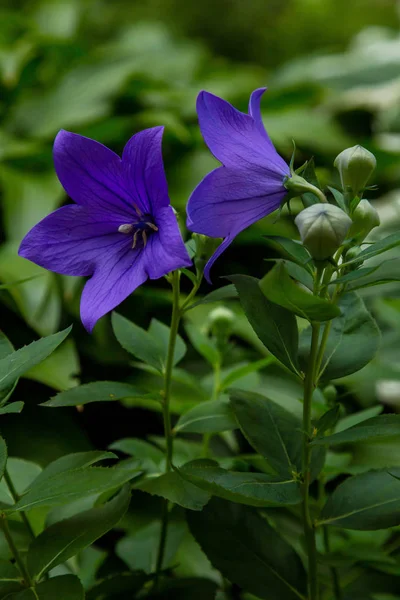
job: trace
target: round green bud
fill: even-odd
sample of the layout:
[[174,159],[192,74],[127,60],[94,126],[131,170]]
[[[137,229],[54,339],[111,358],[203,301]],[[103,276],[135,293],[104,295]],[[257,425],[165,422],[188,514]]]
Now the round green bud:
[[[354,246],[347,251],[345,255],[345,262],[350,261],[357,258],[362,251],[361,247],[359,246]],[[362,265],[363,262],[364,261],[360,260],[353,263],[346,268],[346,271],[351,271],[356,269]]]
[[359,145],[357,145],[341,152],[336,158],[333,165],[338,169],[340,176],[344,192],[350,189],[355,196],[360,196],[364,190],[365,186],[376,166],[376,158],[371,152]]
[[342,210],[335,205],[318,203],[311,206],[300,212],[295,219],[295,223],[299,231],[303,244],[309,251],[312,257],[316,260],[325,260],[333,256],[335,252],[342,244],[352,223],[350,217]]
[[223,307],[217,307],[210,312],[208,316],[209,328],[214,336],[220,339],[222,338],[227,339],[231,335],[233,326],[235,319],[235,314],[230,309]]
[[352,219],[353,223],[349,231],[349,237],[354,238],[359,242],[363,241],[372,229],[380,225],[380,219],[377,210],[372,206],[368,200],[363,199],[358,204],[352,215]]

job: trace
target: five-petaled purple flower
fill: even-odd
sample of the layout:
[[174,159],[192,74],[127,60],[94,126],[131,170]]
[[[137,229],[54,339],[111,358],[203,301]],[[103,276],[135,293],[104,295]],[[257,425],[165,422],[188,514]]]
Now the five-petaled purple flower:
[[287,192],[284,186],[284,178],[290,175],[289,167],[276,151],[263,125],[260,110],[260,101],[266,87],[254,91],[251,95],[249,105],[249,114],[242,113],[224,100],[205,91],[200,92],[197,101],[197,109],[201,131],[205,141],[212,153],[223,165],[207,175],[196,188],[189,199],[187,210],[188,216],[187,225],[190,230],[212,237],[221,237],[225,239],[207,263],[204,274],[209,282],[209,271],[215,261],[241,231],[278,208]]
[[81,301],[81,319],[87,330],[91,331],[98,319],[118,305],[148,278],[157,279],[176,269],[191,266],[169,198],[161,151],[163,127],[157,127],[139,132],[131,138],[124,148],[122,158],[98,142],[66,131],[59,132],[54,143],[54,163],[59,180],[68,194],[77,204],[61,207],[41,221],[29,232],[21,243],[19,254],[45,268],[61,274],[90,277],[83,290]]

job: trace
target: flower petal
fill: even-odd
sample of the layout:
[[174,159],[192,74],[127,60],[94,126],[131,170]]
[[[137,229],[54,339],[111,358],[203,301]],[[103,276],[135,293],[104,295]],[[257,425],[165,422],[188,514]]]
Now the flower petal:
[[155,215],[158,209],[166,207],[170,204],[167,182],[164,170],[161,145],[164,127],[155,127],[150,129],[144,130],[136,134],[129,140],[124,149],[122,159],[124,176],[127,188],[145,212]]
[[210,276],[210,270],[214,263],[217,259],[228,247],[233,241],[236,235],[230,235],[224,239],[224,240],[211,257],[205,266],[204,271],[204,275],[208,283],[212,283]]
[[174,270],[185,267],[190,267],[192,263],[185,247],[173,209],[170,206],[163,209],[157,214],[156,223],[159,229],[158,233],[150,236],[145,250],[146,258],[146,269],[148,274],[151,279],[156,279],[161,277]]
[[214,156],[226,166],[243,169],[249,169],[281,175],[283,177],[289,173],[289,169],[286,164],[277,153],[273,146],[266,139],[265,135],[260,130],[259,125],[252,116],[243,113],[237,110],[229,103],[222,99],[202,90],[199,95],[197,101],[197,109],[200,127],[204,139]]
[[62,130],[57,135],[54,144],[53,155],[56,172],[61,183],[69,196],[78,204],[110,212],[118,213],[122,215],[132,215],[134,211],[132,197],[124,186],[120,157],[103,145],[91,139]]
[[115,247],[130,245],[127,237],[117,232],[122,219],[117,215],[110,215],[101,211],[93,212],[82,206],[67,205],[50,214],[29,231],[20,245],[19,255],[49,270],[66,275],[85,276],[92,274],[97,263]]
[[97,321],[121,303],[138,287],[148,278],[145,268],[145,257],[142,249],[132,250],[130,243],[128,246],[117,248],[106,257],[96,269],[93,275],[87,282],[82,292],[80,309],[82,321],[87,331],[91,332]]
[[[188,218],[187,225],[190,230],[213,237],[226,237],[235,231],[240,231],[278,208],[281,201],[287,192],[283,185],[283,179],[267,176],[261,177],[256,172],[235,170],[225,167],[219,167],[206,176],[193,192],[189,200],[187,208]],[[247,224],[242,227],[243,223]]]

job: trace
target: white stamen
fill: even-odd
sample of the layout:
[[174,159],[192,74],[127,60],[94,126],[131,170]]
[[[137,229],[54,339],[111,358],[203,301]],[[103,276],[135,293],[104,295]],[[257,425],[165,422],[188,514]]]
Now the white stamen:
[[150,228],[155,231],[158,231],[158,227],[154,224],[150,222],[146,222],[146,225]]
[[126,234],[130,234],[133,230],[133,224],[123,224],[118,227],[118,232]]
[[145,230],[143,230],[142,233],[142,238],[144,246],[145,249],[147,242],[147,235]]
[[133,239],[132,249],[134,249],[136,246],[137,242],[137,238],[139,231],[140,230],[136,230],[134,234]]

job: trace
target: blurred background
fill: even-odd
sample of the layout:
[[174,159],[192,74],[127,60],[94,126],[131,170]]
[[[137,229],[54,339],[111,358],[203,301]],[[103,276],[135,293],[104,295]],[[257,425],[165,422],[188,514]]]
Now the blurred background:
[[[81,381],[128,378],[149,383],[151,377],[133,369],[130,360],[113,339],[108,316],[100,322],[90,337],[79,322],[79,299],[83,280],[50,274],[17,256],[17,247],[28,229],[67,199],[54,173],[51,154],[53,138],[61,127],[94,138],[119,152],[132,134],[146,127],[165,124],[164,154],[171,196],[184,232],[185,205],[192,188],[217,164],[201,140],[194,103],[201,88],[222,96],[244,111],[252,89],[266,85],[270,88],[263,100],[263,120],[279,152],[289,160],[295,139],[298,164],[314,155],[320,181],[325,185],[338,183],[331,163],[342,149],[359,142],[377,155],[378,168],[369,197],[377,204],[387,234],[400,226],[400,4],[392,0],[190,0],[52,0],[36,1],[0,0],[0,178],[1,210],[0,283],[5,284],[27,278],[26,283],[0,289],[0,327],[16,347],[74,322],[73,335],[64,346],[18,384],[15,399],[27,402],[23,414],[2,416],[2,429],[12,454],[45,464],[62,453],[106,446],[119,437],[162,432],[160,416],[140,407],[109,403],[88,405],[82,413],[72,409],[49,409],[36,406],[56,393]],[[384,402],[396,410],[400,405],[400,298],[398,286],[387,285],[383,296],[370,287],[364,294],[385,332],[381,352],[371,366],[341,382],[343,395],[358,408]],[[264,260],[271,252],[262,240],[261,233],[295,234],[288,219],[269,218],[243,233],[214,268],[214,282],[220,286],[220,275],[239,272],[259,275],[267,269]],[[170,311],[168,286],[162,280],[145,285],[118,309],[144,328],[154,316],[167,323]],[[273,368],[253,375],[246,385],[267,390],[274,400],[286,402],[300,393],[294,382],[285,380]],[[237,313],[236,360],[245,354],[249,361],[264,352],[247,329],[238,307],[232,303]],[[176,385],[174,412],[182,412],[194,402],[198,390]],[[207,379],[200,357],[193,350],[185,366]],[[381,452],[400,465],[400,450],[394,446]],[[201,323],[207,316],[202,310],[191,317]],[[373,460],[359,452],[359,464]],[[375,447],[373,458],[379,467],[379,451]]]

